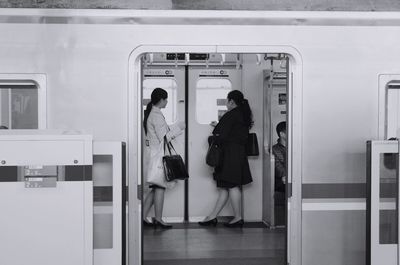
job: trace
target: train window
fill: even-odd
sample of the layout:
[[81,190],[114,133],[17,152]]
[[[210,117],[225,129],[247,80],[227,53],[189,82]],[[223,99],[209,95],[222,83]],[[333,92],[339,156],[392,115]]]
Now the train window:
[[3,128],[14,129],[39,129],[38,94],[38,87],[34,82],[14,83],[0,83],[0,124]]
[[177,120],[177,84],[175,80],[171,78],[148,78],[143,80],[143,105],[144,109],[150,100],[153,89],[158,87],[162,88],[166,90],[168,94],[168,103],[165,109],[162,110],[166,120],[168,124],[174,124]]
[[196,88],[196,119],[198,123],[203,124],[208,124],[213,121],[218,121],[221,116],[227,111],[226,102],[227,94],[232,90],[232,86],[231,82],[227,79],[215,78],[202,78],[197,81]]

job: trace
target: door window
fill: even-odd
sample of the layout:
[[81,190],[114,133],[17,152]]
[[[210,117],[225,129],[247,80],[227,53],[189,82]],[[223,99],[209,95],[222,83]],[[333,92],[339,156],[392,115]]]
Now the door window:
[[199,124],[208,124],[213,121],[218,121],[227,110],[226,105],[226,100],[228,93],[232,90],[232,86],[231,82],[227,79],[207,78],[202,78],[197,81],[196,86],[196,119]]
[[163,89],[167,91],[168,95],[168,103],[165,109],[162,110],[163,113],[168,124],[174,124],[177,120],[177,84],[175,80],[171,78],[148,78],[143,80],[143,109],[145,109],[147,104],[151,101],[151,94],[154,89],[158,87]]

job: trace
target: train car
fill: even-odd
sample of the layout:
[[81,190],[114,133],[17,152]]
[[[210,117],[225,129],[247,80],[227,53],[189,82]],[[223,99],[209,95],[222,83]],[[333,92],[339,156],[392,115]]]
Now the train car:
[[[1,125],[11,130],[1,130],[1,210],[2,214],[0,247],[5,250],[0,256],[1,264],[28,264],[29,260],[43,264],[93,264],[144,264],[142,216],[142,201],[145,183],[143,176],[143,111],[153,87],[162,86],[169,90],[169,108],[164,115],[170,124],[182,121],[186,123],[185,133],[175,143],[184,158],[190,177],[166,195],[165,218],[170,222],[191,224],[205,217],[217,195],[211,175],[213,170],[205,164],[208,136],[211,132],[210,122],[224,114],[225,95],[232,89],[241,90],[249,100],[254,118],[253,132],[258,136],[260,155],[248,158],[254,182],[243,187],[243,217],[245,221],[265,223],[269,229],[282,230],[281,245],[282,258],[272,264],[312,265],[375,264],[398,264],[398,148],[400,68],[400,13],[222,11],[82,10],[18,9],[0,9],[0,59]],[[282,120],[287,121],[287,176],[282,204],[277,205],[274,189],[272,145],[276,142],[275,126]],[[57,233],[71,243],[57,246],[39,238],[49,236],[57,243]],[[125,220],[125,175],[127,182],[128,212]],[[220,214],[228,218],[233,213],[227,208]],[[48,218],[58,220],[55,226]]]

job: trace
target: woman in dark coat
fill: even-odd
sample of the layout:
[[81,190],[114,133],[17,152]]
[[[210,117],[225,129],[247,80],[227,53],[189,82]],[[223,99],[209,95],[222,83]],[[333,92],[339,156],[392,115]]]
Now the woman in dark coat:
[[241,205],[242,197],[241,186],[252,182],[252,179],[246,152],[246,146],[249,129],[253,126],[252,113],[250,108],[248,102],[240,91],[234,90],[229,93],[227,97],[227,111],[216,125],[213,134],[216,138],[217,143],[221,146],[223,153],[222,164],[215,168],[214,176],[219,194],[217,201],[211,214],[206,217],[204,221],[198,223],[201,225],[217,225],[217,216],[223,208],[229,198],[234,211],[234,218],[224,226],[230,227],[243,226],[242,212]]

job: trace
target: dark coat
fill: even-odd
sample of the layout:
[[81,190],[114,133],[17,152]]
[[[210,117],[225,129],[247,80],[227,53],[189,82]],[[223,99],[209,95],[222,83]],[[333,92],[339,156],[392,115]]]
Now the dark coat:
[[224,181],[239,185],[244,185],[252,182],[252,178],[246,152],[246,146],[249,129],[244,123],[243,116],[239,108],[235,108],[223,115],[219,122],[213,131],[213,135],[216,135],[216,142],[222,147],[223,153],[222,165],[216,168],[215,169],[214,177],[218,180]]
[[275,157],[275,191],[285,192],[285,185],[283,182],[283,177],[287,177],[286,166],[286,147],[281,144],[279,140],[277,144],[273,145],[272,150],[273,154]]

